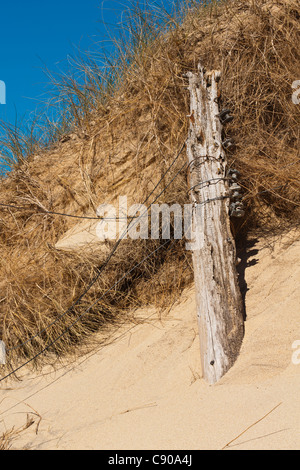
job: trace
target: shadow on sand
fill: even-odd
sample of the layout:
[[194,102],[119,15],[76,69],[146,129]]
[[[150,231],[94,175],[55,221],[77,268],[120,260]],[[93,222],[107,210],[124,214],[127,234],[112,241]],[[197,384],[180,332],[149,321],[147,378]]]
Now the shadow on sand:
[[[245,277],[245,272],[248,267],[256,265],[258,263],[258,259],[253,257],[258,254],[258,249],[254,248],[258,241],[258,239],[256,238],[248,240],[246,236],[245,236],[236,241],[237,257],[241,260],[237,267],[238,279],[240,290],[242,295],[243,303],[243,311],[244,319],[245,321],[247,316],[246,311],[245,303],[246,295],[247,291],[249,290],[247,284]],[[250,257],[252,259],[249,261]]]

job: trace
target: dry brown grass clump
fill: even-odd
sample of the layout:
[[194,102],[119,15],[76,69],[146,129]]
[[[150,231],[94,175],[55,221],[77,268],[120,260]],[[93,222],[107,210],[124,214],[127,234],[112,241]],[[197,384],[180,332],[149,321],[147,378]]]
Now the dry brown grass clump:
[[[10,429],[1,434],[0,435],[0,450],[18,450],[20,449],[15,449],[13,446],[14,441],[24,432],[35,424],[36,420],[29,414],[27,414],[27,419],[25,424],[24,425],[17,428],[13,427]],[[34,413],[39,419],[36,426],[36,434],[37,434],[39,426],[41,419],[41,417],[35,413]],[[28,450],[27,446],[21,450]]]
[[[77,305],[64,314],[84,290],[104,263],[108,252],[101,247],[66,253],[54,248],[57,240],[79,221],[70,218],[46,214],[45,210],[94,217],[97,205],[116,201],[118,195],[127,195],[129,204],[142,202],[153,189],[186,139],[188,130],[189,98],[183,73],[196,70],[199,60],[209,69],[216,68],[222,71],[220,106],[232,108],[236,120],[226,128],[226,134],[236,139],[236,149],[229,157],[230,164],[239,169],[247,207],[247,216],[236,232],[267,227],[270,231],[299,222],[300,204],[299,125],[300,107],[292,103],[292,83],[300,77],[300,53],[299,2],[295,0],[268,1],[256,0],[249,2],[230,0],[209,6],[196,5],[186,10],[182,24],[175,24],[165,33],[144,44],[116,84],[114,94],[108,96],[105,106],[101,103],[92,121],[82,119],[72,135],[59,142],[50,151],[43,150],[21,162],[10,176],[0,183],[0,202],[24,207],[1,210],[0,229],[1,276],[0,287],[0,336],[6,342],[10,364],[29,358],[50,344],[50,351],[61,354],[80,342],[92,332],[121,320],[135,307],[155,302],[165,308],[192,279],[190,256],[185,250],[185,242],[170,243],[143,262],[144,258],[164,241],[127,241],[122,243],[101,276]],[[188,203],[186,172],[182,171],[156,202]],[[149,202],[169,183],[185,161],[184,151],[171,171],[167,174]],[[101,299],[102,294],[137,262],[141,265]],[[101,298],[85,315],[84,311]]]

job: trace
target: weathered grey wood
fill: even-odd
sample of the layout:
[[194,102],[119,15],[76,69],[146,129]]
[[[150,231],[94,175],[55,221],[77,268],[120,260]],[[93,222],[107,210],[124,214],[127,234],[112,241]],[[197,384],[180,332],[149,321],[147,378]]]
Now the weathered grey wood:
[[190,192],[194,215],[193,221],[196,238],[192,244],[198,318],[203,376],[205,380],[212,384],[218,381],[234,363],[238,355],[244,334],[243,306],[237,278],[235,242],[230,229],[229,206],[230,202],[228,182],[226,178],[226,159],[221,140],[222,125],[218,116],[218,84],[220,73],[215,70],[207,74],[199,64],[198,74],[188,73],[190,97],[190,126],[187,144],[187,154],[190,171]]

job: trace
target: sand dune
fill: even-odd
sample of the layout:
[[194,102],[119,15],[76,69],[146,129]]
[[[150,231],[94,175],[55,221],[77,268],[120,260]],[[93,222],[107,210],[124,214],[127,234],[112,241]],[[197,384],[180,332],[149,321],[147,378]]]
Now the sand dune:
[[221,449],[229,443],[228,449],[299,449],[300,437],[300,406],[299,402],[300,366],[292,363],[292,344],[300,338],[300,234],[290,234],[270,242],[262,239],[252,243],[245,271],[247,320],[245,338],[239,359],[234,366],[218,384],[211,386],[202,381],[193,288],[184,292],[180,302],[161,318],[153,308],[137,312],[146,321],[138,325],[127,325],[115,332],[112,343],[55,372],[42,375],[25,374],[22,381],[1,384],[1,431],[23,425],[29,412],[36,423],[19,435],[13,443],[14,448],[49,449],[184,449]]

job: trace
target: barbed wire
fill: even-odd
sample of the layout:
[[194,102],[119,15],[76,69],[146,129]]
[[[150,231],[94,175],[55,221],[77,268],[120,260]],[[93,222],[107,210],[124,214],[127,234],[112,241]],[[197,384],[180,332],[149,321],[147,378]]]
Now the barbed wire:
[[[82,317],[86,314],[109,292],[117,285],[129,274],[151,256],[170,242],[168,239],[167,241],[154,250],[141,261],[128,271],[108,289],[105,292],[101,297],[94,302],[80,315],[76,319],[72,324],[42,350],[20,366],[16,368],[4,377],[0,379],[0,382],[8,378],[33,361],[46,351],[71,329],[74,325],[80,321]],[[41,335],[45,331],[52,326],[75,307],[78,303],[87,293],[99,278],[101,273],[109,262],[124,236],[128,231],[133,220],[132,217],[126,229],[114,246],[106,261],[98,273],[78,299],[61,315],[57,319],[35,335],[16,347],[8,349],[7,352],[20,348],[30,341]],[[160,180],[144,202],[144,205],[154,192],[160,183],[176,162],[183,150],[186,142],[185,141],[180,150]],[[154,203],[167,188],[187,165],[186,162],[179,170],[171,180],[155,198]],[[153,201],[144,212],[145,214],[153,203]]]
[[[54,325],[59,321],[73,309],[74,309],[83,298],[97,281],[104,270],[110,261],[124,237],[128,232],[128,231],[134,227],[134,225],[130,226],[135,218],[135,223],[138,223],[138,219],[142,217],[146,214],[148,210],[151,206],[164,192],[176,178],[184,168],[187,164],[186,162],[179,170],[171,180],[155,198],[149,206],[145,209],[144,213],[137,218],[133,217],[130,217],[130,220],[122,234],[116,242],[108,256],[96,275],[90,282],[84,291],[70,307],[66,311],[61,314],[52,322],[33,336],[29,338],[25,341],[17,346],[8,349],[7,352],[19,349],[26,344],[31,341],[38,337]],[[154,188],[144,201],[143,206],[148,201],[159,185],[166,175],[171,169],[174,165],[183,151],[186,141],[185,141],[180,150],[170,165]]]
[[[43,212],[36,212],[35,215],[55,215],[67,217],[72,218],[90,220],[125,220],[128,218],[124,217],[103,217],[99,216],[95,217],[89,216],[82,216],[65,213],[50,211],[43,209],[37,204],[35,204],[35,207],[39,207],[42,211]],[[0,206],[9,209],[26,210],[30,209],[30,206],[26,207],[27,206],[21,206],[12,204],[0,203]]]
[[199,182],[188,189],[187,193],[188,193],[196,188],[202,189],[200,188],[207,183],[208,186],[212,184],[216,184],[221,181],[232,181],[232,178],[228,177],[220,177],[216,178],[212,178],[208,180]]

